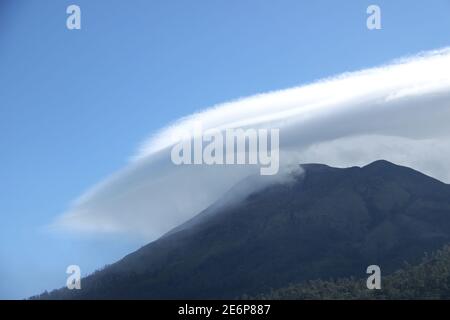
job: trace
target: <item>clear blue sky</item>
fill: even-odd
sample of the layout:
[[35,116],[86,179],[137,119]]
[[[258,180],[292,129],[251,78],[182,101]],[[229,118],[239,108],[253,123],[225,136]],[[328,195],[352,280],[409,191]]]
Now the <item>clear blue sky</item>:
[[[46,227],[88,188],[124,165],[142,141],[151,133],[178,118],[213,104],[261,92],[295,86],[327,76],[377,65],[405,55],[450,45],[450,0],[372,1],[323,1],[195,0],[191,1],[59,0],[0,0],[0,298],[22,298],[64,285],[66,277],[65,270],[69,264],[79,264],[83,275],[117,259],[144,244],[141,240],[97,235],[66,235],[47,231]],[[369,4],[378,4],[382,11],[382,30],[370,31],[366,28],[366,9]],[[66,27],[66,7],[71,4],[80,5],[82,13],[82,29],[69,31]]]

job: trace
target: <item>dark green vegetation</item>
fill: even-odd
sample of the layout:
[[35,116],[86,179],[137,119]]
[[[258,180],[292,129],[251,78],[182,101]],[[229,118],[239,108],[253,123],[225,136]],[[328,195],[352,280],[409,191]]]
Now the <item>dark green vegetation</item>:
[[254,298],[259,299],[367,299],[450,299],[450,247],[446,246],[441,250],[439,250],[430,256],[426,255],[421,263],[415,266],[407,265],[403,268],[387,276],[382,278],[382,288],[379,290],[368,290],[366,286],[366,279],[345,278],[332,281],[313,280],[300,284],[292,284],[284,288],[273,290],[268,294],[260,295]]
[[235,298],[246,294],[253,296],[278,288],[315,279],[325,280],[350,277],[364,278],[367,265],[378,264],[384,276],[402,267],[406,261],[412,264],[417,264],[425,252],[431,252],[450,242],[450,186],[429,177],[409,168],[398,166],[386,161],[377,161],[367,166],[341,169],[315,164],[304,165],[305,173],[295,178],[295,182],[275,185],[255,193],[233,207],[214,206],[199,215],[201,219],[190,221],[187,228],[179,228],[102,270],[82,279],[82,290],[59,289],[41,297],[55,299],[136,298],[190,298],[194,299],[211,298]]

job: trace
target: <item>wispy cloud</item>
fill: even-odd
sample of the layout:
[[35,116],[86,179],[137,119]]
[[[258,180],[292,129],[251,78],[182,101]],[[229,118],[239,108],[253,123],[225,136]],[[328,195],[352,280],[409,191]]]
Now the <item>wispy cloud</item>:
[[[305,162],[319,162],[341,166],[360,165],[382,158],[413,167],[445,181],[450,181],[450,125],[450,48],[398,60],[392,64],[342,75],[295,88],[262,94],[219,105],[177,121],[146,141],[130,162],[128,166],[82,195],[56,222],[57,226],[79,230],[93,231],[126,232],[143,235],[148,240],[155,238],[201,211],[218,199],[237,182],[250,175],[259,173],[256,166],[210,166],[194,165],[176,166],[170,162],[170,149],[178,132],[190,131],[199,121],[204,129],[249,128],[280,128],[280,158],[282,169],[278,180],[295,164]],[[261,180],[267,184],[276,178]]]

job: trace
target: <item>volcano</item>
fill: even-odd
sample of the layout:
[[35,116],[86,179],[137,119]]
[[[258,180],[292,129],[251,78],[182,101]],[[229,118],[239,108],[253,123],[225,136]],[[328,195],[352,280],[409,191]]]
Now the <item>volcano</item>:
[[308,280],[347,277],[364,277],[368,265],[380,265],[383,275],[391,273],[407,262],[415,263],[427,252],[437,249],[450,242],[450,186],[410,168],[380,160],[363,167],[336,168],[321,164],[304,164],[302,173],[297,175],[288,183],[271,185],[250,195],[232,206],[213,205],[189,221],[117,262],[82,279],[82,290],[59,289],[38,297],[49,299],[222,299],[238,298],[247,295],[253,296],[273,289]]

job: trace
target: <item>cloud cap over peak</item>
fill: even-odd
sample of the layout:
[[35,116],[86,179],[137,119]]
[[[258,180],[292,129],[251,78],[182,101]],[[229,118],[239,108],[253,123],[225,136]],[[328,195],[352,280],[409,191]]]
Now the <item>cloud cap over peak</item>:
[[315,162],[338,166],[364,165],[378,159],[384,159],[414,168],[446,182],[450,182],[450,167],[447,163],[450,155],[450,49],[446,48],[402,59],[390,64],[375,68],[344,74],[299,87],[257,95],[219,105],[179,120],[161,131],[144,143],[128,166],[93,188],[73,203],[69,210],[57,219],[54,225],[75,230],[122,232],[142,235],[147,240],[154,239],[195,215],[216,201],[239,181],[251,175],[258,174],[259,168],[253,165],[174,165],[169,158],[174,135],[181,131],[192,132],[195,123],[200,122],[205,130],[214,129],[221,131],[231,128],[280,129],[280,158],[282,169],[269,183],[284,181],[291,169],[300,163]]

